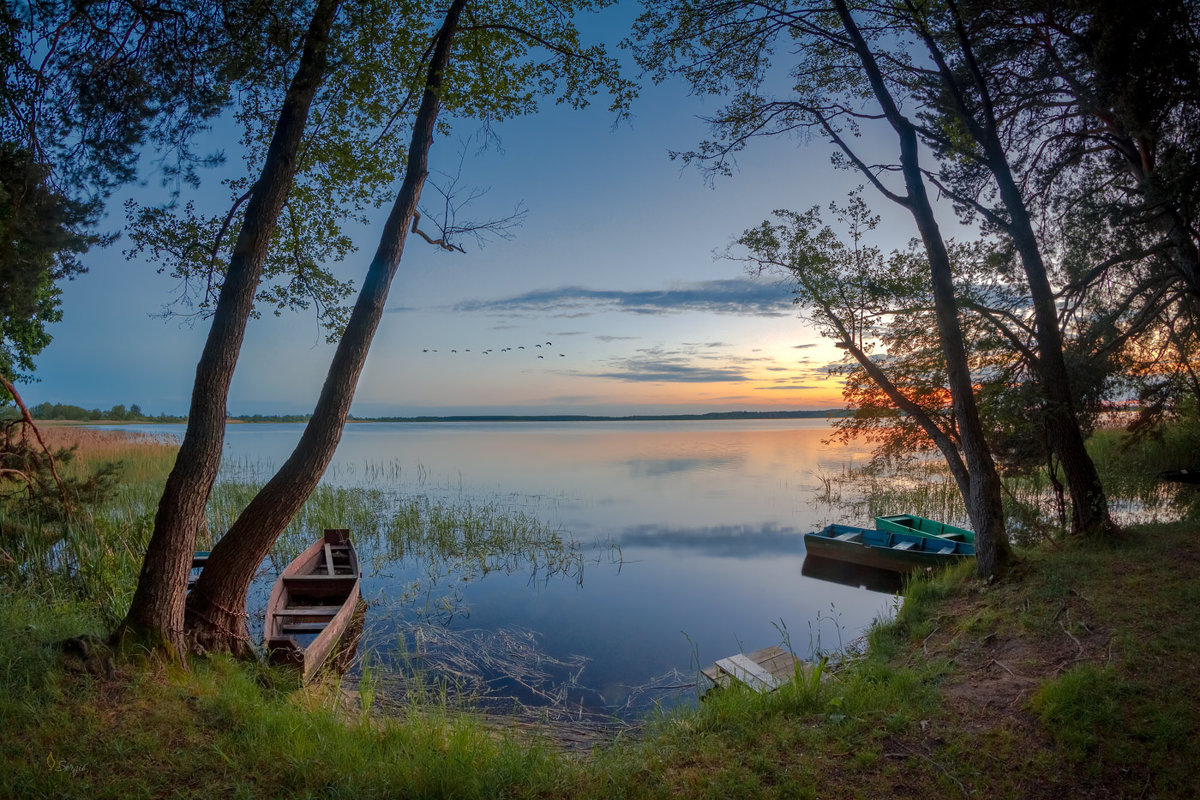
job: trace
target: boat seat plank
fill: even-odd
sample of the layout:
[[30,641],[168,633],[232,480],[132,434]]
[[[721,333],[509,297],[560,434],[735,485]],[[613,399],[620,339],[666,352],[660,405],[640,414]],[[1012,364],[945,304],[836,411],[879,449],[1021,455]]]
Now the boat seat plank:
[[944,555],[951,554],[955,552],[955,546],[951,545],[938,550],[938,555]]
[[780,686],[780,680],[745,655],[741,653],[719,660],[716,663],[719,668],[757,691],[770,691]]
[[325,630],[328,626],[328,622],[308,622],[306,623],[287,623],[280,626],[279,630],[284,633],[319,633]]
[[303,598],[312,605],[332,603],[319,603],[324,599],[336,599],[352,591],[359,578],[354,574],[339,575],[311,574],[309,575],[283,576],[282,581],[289,595],[295,599]]
[[332,616],[337,614],[341,610],[341,606],[327,605],[322,606],[303,606],[293,607],[277,610],[273,613],[277,616]]
[[893,545],[893,549],[902,550],[908,550],[913,548],[916,542],[910,541],[903,541],[897,543]]
[[836,538],[843,541],[855,541],[859,534],[852,532],[848,532],[838,535]]
[[291,575],[283,575],[282,579],[289,582],[296,581],[309,581],[328,582],[345,581],[352,582],[357,579],[357,576],[350,574],[339,574],[331,575],[320,573],[311,573],[313,574]]

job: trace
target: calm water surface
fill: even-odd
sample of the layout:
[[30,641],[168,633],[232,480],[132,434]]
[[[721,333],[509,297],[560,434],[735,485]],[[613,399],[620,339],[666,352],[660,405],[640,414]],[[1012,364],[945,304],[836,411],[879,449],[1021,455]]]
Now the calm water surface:
[[[427,563],[411,557],[382,561],[364,556],[364,596],[371,602],[361,648],[385,668],[427,670],[431,679],[460,680],[468,662],[495,662],[493,673],[476,676],[494,693],[534,705],[547,697],[593,710],[622,713],[643,711],[653,702],[680,702],[696,697],[696,669],[726,655],[788,641],[801,657],[847,644],[894,605],[890,586],[859,587],[857,579],[804,568],[803,533],[842,518],[815,502],[820,473],[840,473],[846,464],[864,460],[866,449],[822,444],[830,429],[824,419],[750,422],[522,423],[349,424],[325,481],[333,485],[377,487],[399,498],[423,495],[448,504],[492,504],[536,518],[577,544],[583,571],[548,576],[534,568],[431,576]],[[230,474],[269,470],[287,457],[301,432],[299,424],[247,424],[228,426],[225,458]],[[273,576],[265,575],[249,601],[259,614]],[[539,664],[527,673],[506,676],[504,664],[523,660]]]

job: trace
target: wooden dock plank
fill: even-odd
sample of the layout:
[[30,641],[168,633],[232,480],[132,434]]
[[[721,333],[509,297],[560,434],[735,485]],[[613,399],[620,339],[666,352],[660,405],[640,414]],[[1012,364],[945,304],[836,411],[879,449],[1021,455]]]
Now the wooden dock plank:
[[775,689],[780,684],[776,678],[753,661],[744,654],[737,654],[717,661],[717,665],[724,671],[757,691],[763,692]]
[[727,685],[732,681],[741,682],[760,692],[772,691],[793,678],[797,665],[797,660],[793,654],[777,646],[772,646],[749,653],[741,653],[719,660],[710,667],[702,669],[701,673],[719,687]]

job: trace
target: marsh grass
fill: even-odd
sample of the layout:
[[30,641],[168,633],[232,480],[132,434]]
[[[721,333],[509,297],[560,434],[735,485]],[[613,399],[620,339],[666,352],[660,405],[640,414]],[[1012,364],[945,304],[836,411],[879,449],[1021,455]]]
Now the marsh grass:
[[[1200,446],[1200,425],[1181,423],[1165,428],[1157,438],[1136,440],[1121,430],[1099,430],[1088,440],[1088,447],[1105,487],[1114,519],[1124,525],[1200,519],[1200,493],[1190,486],[1165,482],[1157,477],[1161,471],[1197,465],[1197,451]],[[860,466],[846,465],[840,474],[818,474],[820,487],[814,498],[815,505],[865,525],[878,515],[909,513],[971,527],[958,488],[943,461],[935,456],[917,456],[903,461],[876,460]],[[1028,474],[1002,474],[1003,500],[1010,535],[1016,544],[1026,547],[1061,537],[1066,532],[1067,514],[1060,506],[1054,482],[1044,468]]]

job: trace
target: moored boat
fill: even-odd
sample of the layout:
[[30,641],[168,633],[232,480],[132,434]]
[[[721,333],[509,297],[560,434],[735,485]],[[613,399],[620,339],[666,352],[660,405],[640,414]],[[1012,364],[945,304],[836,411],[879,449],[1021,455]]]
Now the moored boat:
[[975,556],[974,543],[918,534],[833,524],[817,532],[806,533],[804,537],[806,550],[810,555],[903,573],[918,569],[942,567]]
[[310,681],[324,663],[350,623],[360,596],[360,571],[358,559],[346,529],[325,529],[324,534],[288,565],[276,581],[267,604],[264,637],[269,660],[274,663],[289,663],[299,666],[304,683]]
[[975,543],[975,534],[971,530],[910,514],[875,517],[876,528],[881,531],[912,534],[920,536],[929,536],[945,539]]

